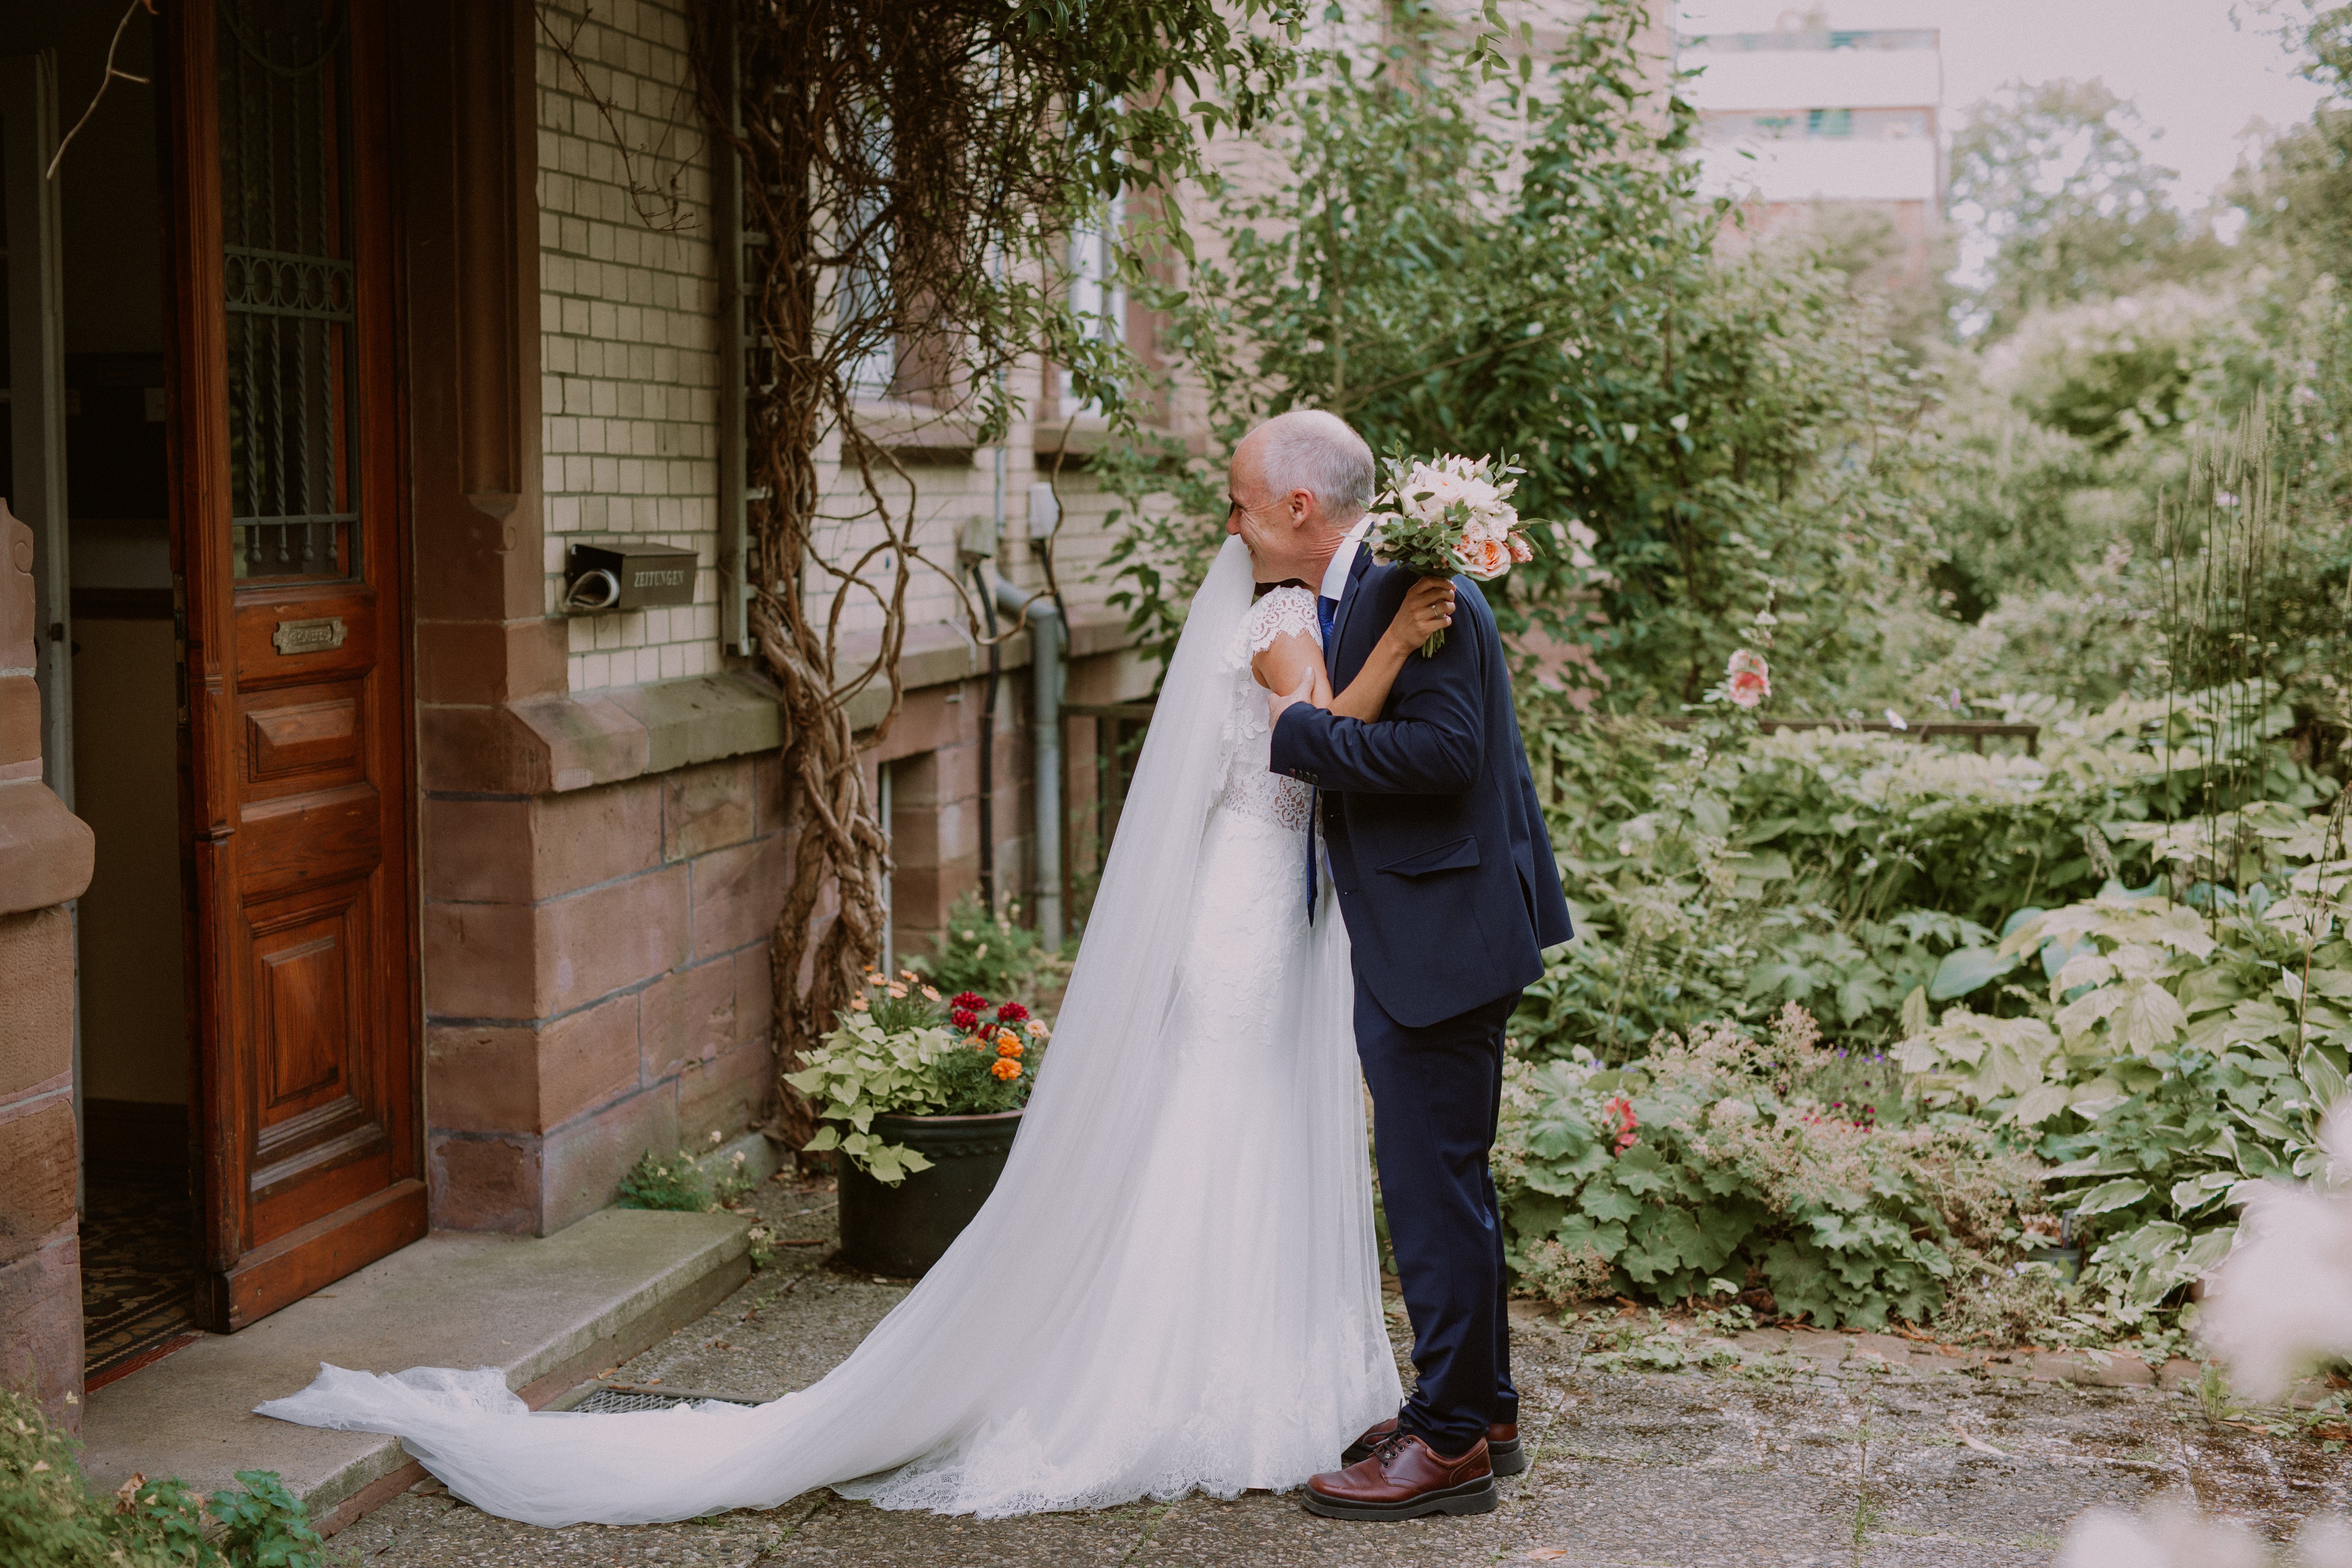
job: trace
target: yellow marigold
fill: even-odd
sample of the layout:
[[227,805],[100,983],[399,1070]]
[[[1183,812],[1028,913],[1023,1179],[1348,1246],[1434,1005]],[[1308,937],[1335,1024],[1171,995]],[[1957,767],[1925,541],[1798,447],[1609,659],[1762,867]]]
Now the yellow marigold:
[[1024,1054],[1024,1047],[1013,1037],[1009,1034],[1000,1037],[995,1049],[998,1056],[1004,1058],[1018,1058]]
[[1016,1060],[1007,1058],[1002,1058],[992,1065],[991,1070],[993,1076],[1001,1080],[1008,1081],[1019,1076],[1022,1070],[1021,1064]]

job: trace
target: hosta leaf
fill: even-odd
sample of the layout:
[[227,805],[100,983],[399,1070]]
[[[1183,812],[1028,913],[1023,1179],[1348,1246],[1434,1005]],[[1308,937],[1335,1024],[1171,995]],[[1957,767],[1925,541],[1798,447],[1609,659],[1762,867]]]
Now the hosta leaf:
[[2110,1028],[2120,1032],[2125,1046],[2137,1055],[2146,1056],[2172,1042],[2185,1026],[2188,1018],[2176,999],[2167,990],[2150,979],[2131,984],[2127,1003],[2111,1018]]
[[2011,1112],[2011,1119],[2022,1126],[2033,1126],[2066,1107],[2069,1090],[2062,1084],[2044,1083],[2022,1094]]
[[2016,954],[2004,955],[1980,948],[1960,948],[1945,955],[1926,989],[1931,1000],[1948,1000],[1969,994],[2015,970],[2020,960]]
[[2315,1102],[2323,1107],[2333,1107],[2343,1096],[2346,1089],[2345,1078],[2325,1054],[2315,1048],[2305,1050],[2301,1077],[2310,1089]]
[[2126,1207],[2147,1196],[2151,1190],[2147,1183],[2133,1179],[2119,1179],[2102,1184],[2083,1195],[2074,1212],[2086,1216]]

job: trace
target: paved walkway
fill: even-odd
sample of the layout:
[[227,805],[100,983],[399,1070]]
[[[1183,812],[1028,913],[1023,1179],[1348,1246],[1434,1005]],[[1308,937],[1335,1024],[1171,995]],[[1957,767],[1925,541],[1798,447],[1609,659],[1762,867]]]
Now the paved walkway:
[[[1491,1516],[1387,1525],[1339,1523],[1305,1516],[1293,1498],[1260,1494],[994,1521],[880,1511],[819,1492],[772,1511],[665,1526],[541,1531],[482,1515],[425,1483],[335,1538],[337,1555],[375,1568],[456,1568],[462,1564],[961,1565],[1419,1565],[1556,1563],[1576,1568],[1813,1565],[1817,1568],[1997,1568],[2050,1563],[2068,1520],[2093,1504],[2132,1506],[2168,1491],[2284,1538],[2305,1516],[2348,1507],[2352,1461],[2303,1435],[2282,1436],[2208,1417],[2192,1387],[2165,1388],[2136,1363],[2102,1372],[2045,1357],[1947,1358],[1901,1341],[1871,1336],[1747,1334],[1734,1343],[1684,1342],[1706,1370],[1635,1373],[1581,1324],[1564,1330],[1530,1313],[1514,1327],[1532,1466]],[[790,1246],[719,1309],[612,1373],[612,1382],[765,1399],[806,1384],[840,1359],[903,1293],[901,1288],[823,1268],[834,1225],[830,1194],[773,1183],[751,1199]],[[2095,1375],[2120,1387],[2058,1380]]]

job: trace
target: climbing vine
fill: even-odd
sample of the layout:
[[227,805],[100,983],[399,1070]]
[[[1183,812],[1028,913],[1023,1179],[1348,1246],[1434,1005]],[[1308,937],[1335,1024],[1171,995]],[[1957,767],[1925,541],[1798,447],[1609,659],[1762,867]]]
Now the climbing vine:
[[[918,570],[936,570],[963,595],[954,562],[931,560],[916,536],[916,486],[861,410],[887,399],[900,416],[962,422],[975,446],[1001,440],[1019,406],[1014,363],[1040,353],[1117,426],[1133,425],[1137,366],[1113,334],[1090,330],[1066,289],[1066,244],[1123,191],[1144,217],[1118,237],[1117,267],[1138,274],[1148,246],[1183,243],[1164,195],[1194,171],[1200,141],[1223,124],[1249,124],[1287,77],[1295,25],[1288,0],[1254,0],[1223,10],[1210,0],[704,0],[694,46],[699,102],[718,147],[733,151],[743,193],[747,465],[751,631],[788,719],[786,773],[797,801],[792,877],[771,948],[782,1074],[830,1023],[882,947],[887,837],[864,784],[848,702],[878,684],[889,697],[878,738],[899,710],[908,587]],[[859,667],[841,668],[844,616],[860,604],[867,633],[878,611],[879,646]],[[797,1142],[813,1130],[805,1105],[782,1084],[783,1131]]]

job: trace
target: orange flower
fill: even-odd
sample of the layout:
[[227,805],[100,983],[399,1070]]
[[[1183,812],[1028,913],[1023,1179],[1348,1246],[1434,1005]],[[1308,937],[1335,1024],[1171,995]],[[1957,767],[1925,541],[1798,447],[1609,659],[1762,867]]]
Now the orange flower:
[[1019,1061],[1007,1058],[1002,1058],[992,1065],[991,1070],[993,1076],[1000,1080],[1008,1081],[1019,1076],[1022,1070]]
[[1024,1047],[1010,1034],[1000,1037],[996,1047],[997,1055],[1003,1058],[1018,1058],[1024,1054]]

